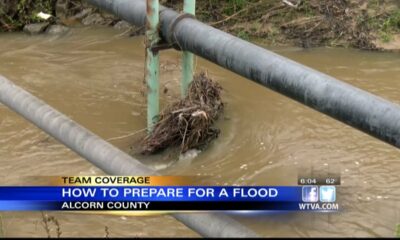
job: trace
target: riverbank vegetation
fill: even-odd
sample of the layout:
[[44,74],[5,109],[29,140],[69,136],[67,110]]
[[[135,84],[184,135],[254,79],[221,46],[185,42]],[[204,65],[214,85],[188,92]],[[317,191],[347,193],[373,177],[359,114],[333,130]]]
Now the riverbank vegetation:
[[[295,45],[307,48],[319,46],[334,46],[351,47],[370,50],[400,49],[400,1],[394,0],[304,0],[197,0],[197,17],[202,21],[247,40],[251,39],[272,45]],[[23,30],[24,25],[46,21],[36,16],[40,11],[57,17],[51,20],[66,25],[73,25],[81,22],[85,25],[114,25],[119,22],[115,17],[101,12],[87,5],[81,0],[23,0],[19,1],[5,0],[0,0],[0,31],[6,32]],[[182,0],[160,0],[161,3],[177,10],[182,9]],[[132,29],[138,33],[137,29]]]
[[17,1],[9,0],[0,0],[0,25],[1,23],[0,31],[4,32],[17,31],[22,30],[25,25],[33,23],[37,23],[46,21],[36,16],[40,12],[45,12],[51,14],[55,14],[55,0],[21,0]]
[[[351,47],[370,50],[385,49],[385,44],[396,40],[400,33],[400,1],[391,1],[375,0],[371,1],[335,0],[238,0],[217,1],[210,0],[208,1],[198,1],[197,17],[213,26],[229,32],[245,39],[256,39],[271,45],[295,45],[304,47],[327,46],[334,46]],[[165,3],[171,7],[179,5],[179,0],[166,0]],[[400,48],[400,42],[397,42]]]

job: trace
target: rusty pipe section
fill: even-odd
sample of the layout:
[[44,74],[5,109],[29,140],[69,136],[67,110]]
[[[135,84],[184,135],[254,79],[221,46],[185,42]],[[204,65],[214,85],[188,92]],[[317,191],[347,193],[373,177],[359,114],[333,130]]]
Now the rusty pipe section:
[[[191,52],[275,91],[293,99],[305,105],[364,132],[398,148],[400,147],[400,106],[353,86],[260,47],[202,23],[188,16],[183,15],[164,7],[160,7],[161,35],[164,40],[180,49]],[[145,18],[145,0],[86,0],[90,3],[104,10],[108,11],[137,26],[143,26]]]
[[[66,116],[45,103],[0,75],[0,102],[22,116],[53,137],[108,174],[113,175],[138,176],[143,175],[154,176],[159,174],[125,153],[78,124]],[[208,237],[256,237],[257,235],[251,230],[225,215],[219,214],[202,213],[200,214],[172,214],[172,216],[203,236]]]

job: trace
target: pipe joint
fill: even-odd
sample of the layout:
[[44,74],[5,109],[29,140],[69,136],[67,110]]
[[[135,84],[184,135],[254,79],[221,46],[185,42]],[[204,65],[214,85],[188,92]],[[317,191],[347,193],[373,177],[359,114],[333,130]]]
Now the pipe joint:
[[174,34],[175,27],[176,27],[178,23],[184,19],[188,18],[192,19],[196,19],[196,18],[193,14],[185,13],[181,13],[176,16],[169,25],[168,28],[168,32],[167,30],[168,35],[166,37],[166,41],[170,43],[170,46],[179,51],[182,51],[182,49],[175,37]]

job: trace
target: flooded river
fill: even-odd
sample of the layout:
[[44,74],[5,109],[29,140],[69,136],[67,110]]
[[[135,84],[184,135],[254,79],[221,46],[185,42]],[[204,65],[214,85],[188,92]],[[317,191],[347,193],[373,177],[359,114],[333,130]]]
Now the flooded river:
[[[263,236],[368,236],[394,236],[396,224],[400,222],[400,151],[388,145],[202,59],[197,58],[196,71],[204,69],[223,86],[226,109],[218,124],[222,131],[221,136],[204,152],[192,160],[169,161],[151,160],[141,157],[141,161],[165,174],[207,176],[211,184],[266,185],[296,185],[298,173],[311,172],[333,172],[341,174],[342,182],[338,198],[342,207],[341,212],[333,214],[301,213],[287,213],[234,217]],[[75,29],[66,36],[28,36],[20,33],[0,35],[0,73],[123,150],[128,151],[133,142],[133,133],[146,127],[145,100],[143,96],[144,54],[142,37],[128,38],[113,29]],[[88,175],[103,174],[98,169],[5,107],[0,105],[0,185],[20,184],[26,176]],[[400,54],[366,52],[348,49],[332,49],[326,48],[306,50],[295,48],[274,48],[276,52],[399,104],[400,100]],[[104,236],[108,233],[110,237],[199,236],[169,216],[140,217],[50,213],[58,219],[63,237],[90,236]],[[1,213],[4,235],[11,237],[47,236],[42,224],[41,214],[29,212]],[[163,105],[179,97],[180,55],[171,49],[161,54],[161,91]]]

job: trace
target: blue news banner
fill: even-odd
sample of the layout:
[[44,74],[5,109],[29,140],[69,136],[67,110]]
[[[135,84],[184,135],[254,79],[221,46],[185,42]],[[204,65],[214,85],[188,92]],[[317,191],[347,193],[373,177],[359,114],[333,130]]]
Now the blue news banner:
[[[310,191],[301,186],[279,186],[273,187],[259,186],[229,187],[213,186],[117,186],[98,186],[92,187],[84,186],[70,186],[66,187],[52,186],[24,186],[20,187],[0,187],[0,211],[85,211],[205,211],[321,211],[336,211],[338,208],[324,208],[324,203],[318,201],[318,185]],[[309,192],[311,197],[305,196]]]

